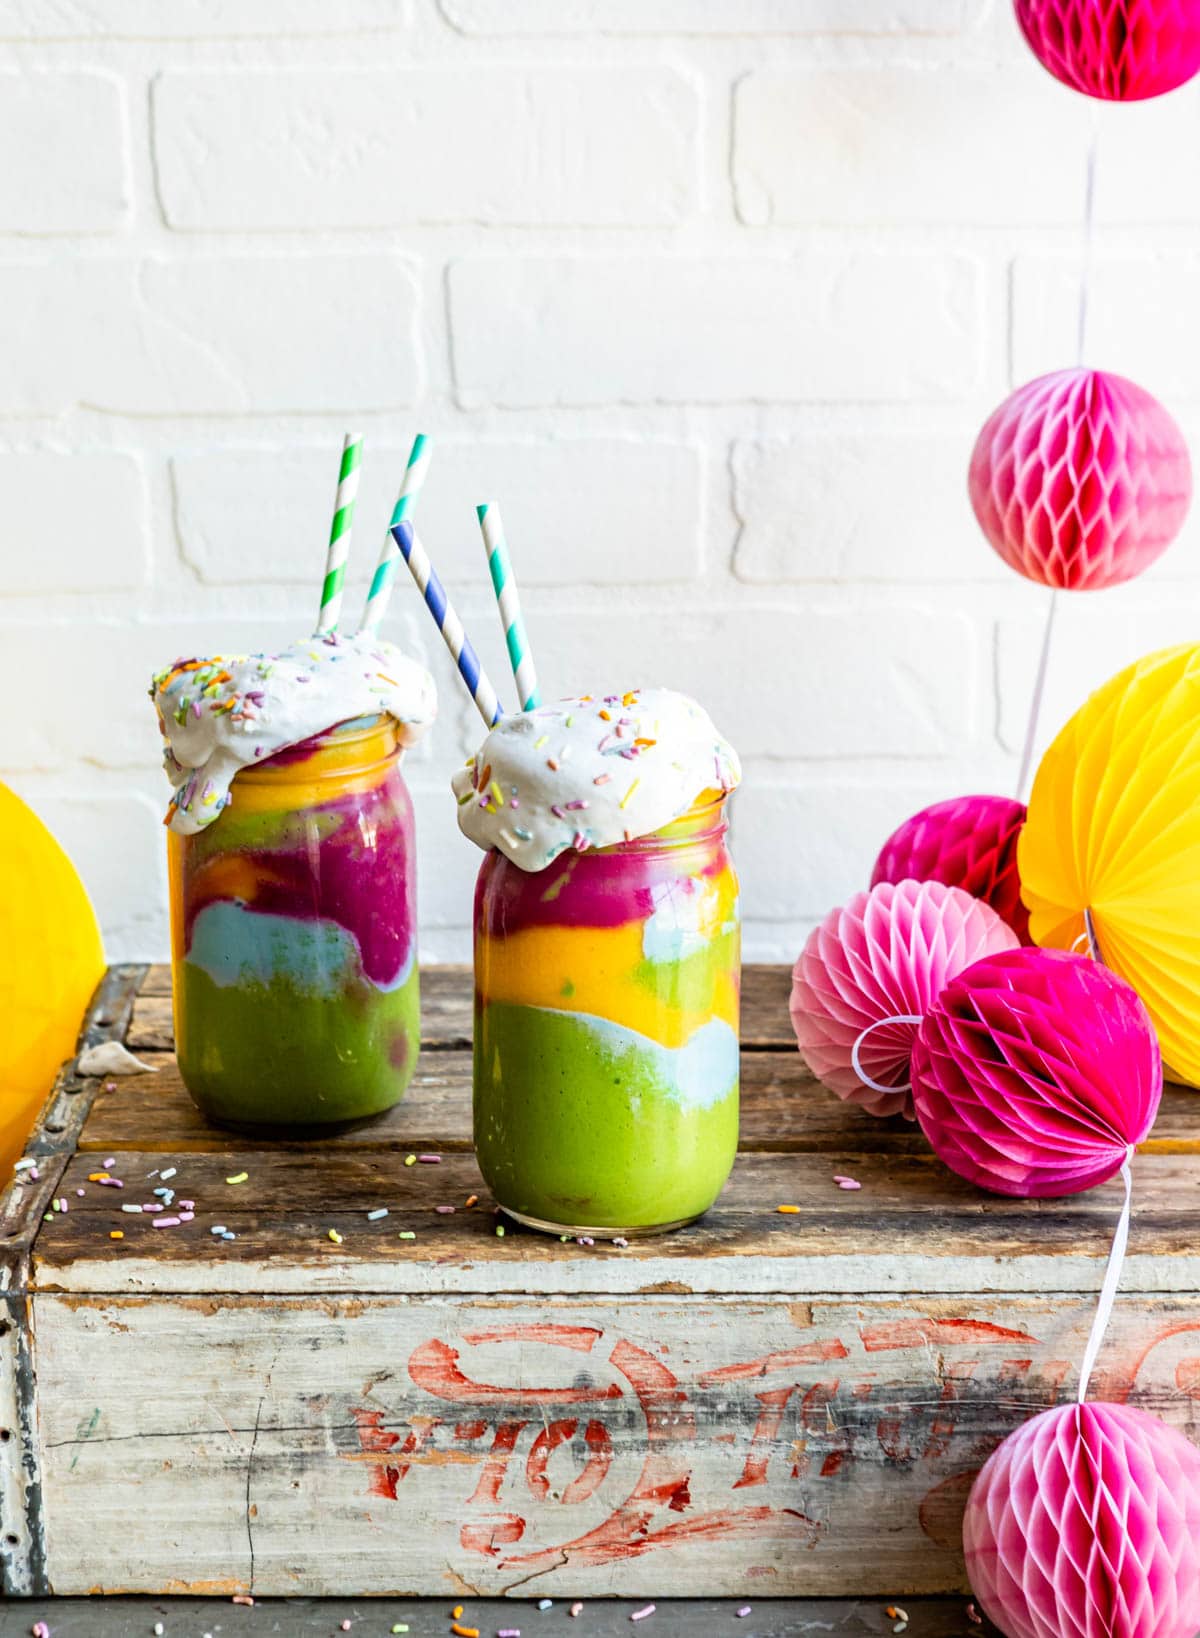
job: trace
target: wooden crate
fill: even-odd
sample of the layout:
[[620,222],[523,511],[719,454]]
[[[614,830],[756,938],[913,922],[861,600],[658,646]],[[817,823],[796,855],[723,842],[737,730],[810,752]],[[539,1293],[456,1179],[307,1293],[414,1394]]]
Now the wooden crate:
[[[0,1514],[6,1591],[268,1593],[902,1595],[966,1590],[957,1532],[971,1476],[1003,1434],[1072,1390],[1119,1202],[1119,1184],[1073,1200],[1030,1204],[987,1198],[942,1170],[911,1126],[864,1117],[810,1082],[791,1043],[784,969],[746,973],[741,1154],[725,1195],[700,1226],[625,1248],[568,1244],[509,1226],[501,1239],[469,1147],[469,974],[440,968],[425,975],[425,1049],[409,1098],[380,1124],[319,1144],[273,1145],[212,1130],[186,1098],[173,1057],[168,974],[157,969],[110,971],[87,1026],[87,1039],[123,1038],[161,1072],[103,1085],[64,1071],[30,1147],[41,1177],[9,1188],[0,1203]],[[1097,1396],[1134,1400],[1200,1438],[1200,1267],[1194,1210],[1200,1176],[1200,1103],[1174,1091],[1135,1171],[1136,1213],[1122,1295],[1094,1383]],[[119,1207],[146,1199],[165,1166],[196,1220],[166,1231]],[[110,1156],[124,1191],[86,1182]],[[404,1163],[422,1151],[441,1154],[439,1165]],[[71,1210],[43,1217],[58,1196]]]

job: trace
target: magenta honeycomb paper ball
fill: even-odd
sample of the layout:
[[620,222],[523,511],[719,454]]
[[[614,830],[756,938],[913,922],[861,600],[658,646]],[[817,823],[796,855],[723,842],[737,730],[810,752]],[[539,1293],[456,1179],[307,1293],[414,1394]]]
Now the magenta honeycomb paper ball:
[[843,908],[832,911],[809,937],[794,969],[790,1010],[800,1051],[813,1074],[841,1097],[881,1116],[901,1113],[913,1118],[908,1067],[916,1026],[906,1023],[877,1028],[863,1043],[859,1060],[867,1076],[889,1091],[868,1086],[853,1067],[853,1046],[864,1029],[894,1015],[923,1016],[947,981],[987,954],[1016,947],[1016,936],[991,908],[959,889],[934,881],[922,882],[881,883],[853,897]]
[[1039,1413],[1007,1438],[987,1462],[971,1490],[964,1519],[963,1538],[968,1579],[981,1607],[1008,1638],[1191,1638],[1200,1626],[1200,1453],[1184,1436],[1152,1415],[1118,1403],[1067,1404]]
[[885,843],[875,863],[870,883],[935,880],[961,889],[986,902],[1007,922],[1022,943],[1029,943],[1029,914],[1021,900],[1016,845],[1027,813],[1023,803],[1000,796],[974,795],[938,802],[917,812],[896,829]]
[[989,956],[953,977],[932,1003],[917,1033],[911,1059],[914,1104],[920,1125],[938,1156],[960,1176],[998,1194],[1037,1197],[1073,1195],[1117,1174],[1130,1147],[1147,1137],[1163,1091],[1161,1054],[1149,1015],[1131,987],[1103,966],[1068,951],[1022,948]]
[[1200,70],[1200,4],[1195,0],[1015,0],[1015,14],[1027,41],[1040,63],[1061,82],[1086,95],[1106,100],[1133,101],[1157,96],[1183,85]]
[[990,544],[1008,565],[1034,582],[1061,589],[1098,589],[1131,579],[1155,561],[1179,532],[1191,499],[1191,468],[1184,437],[1172,417],[1149,393],[1119,375],[1086,369],[1069,369],[1042,376],[1017,389],[988,419],[977,438],[969,467],[969,493],[974,512]]

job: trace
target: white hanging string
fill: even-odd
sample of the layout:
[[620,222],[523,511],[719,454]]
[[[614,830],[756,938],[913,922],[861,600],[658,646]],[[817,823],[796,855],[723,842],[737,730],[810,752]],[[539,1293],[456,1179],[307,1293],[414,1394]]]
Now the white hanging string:
[[889,1025],[898,1024],[910,1024],[918,1027],[923,1021],[922,1015],[892,1015],[875,1021],[862,1030],[853,1043],[851,1051],[851,1062],[855,1073],[863,1084],[871,1089],[885,1094],[904,1092],[911,1089],[911,1083],[907,1081],[896,1085],[886,1085],[873,1080],[862,1067],[860,1053],[863,1043],[874,1031]]
[[[1077,311],[1076,358],[1078,366],[1082,368],[1085,359],[1092,264],[1095,194],[1099,129],[1099,106],[1093,98],[1085,168],[1085,183]],[[1058,598],[1058,588],[1051,588],[1045,617],[1041,649],[1031,701],[1016,790],[1016,800],[1025,801],[1032,766],[1047,676]]]
[[1120,1173],[1125,1187],[1124,1204],[1115,1230],[1109,1257],[1081,1369],[1078,1396],[1079,1404],[1085,1401],[1092,1372],[1111,1318],[1120,1281],[1130,1233],[1132,1194],[1131,1162],[1135,1147],[1129,1145]]
[[1050,591],[1043,632],[1042,644],[1024,742],[1015,798],[1019,801],[1025,801],[1032,766],[1048,669],[1052,636],[1057,608],[1058,589],[1053,587]]
[[[1086,953],[1090,959],[1099,964],[1103,964],[1096,935],[1092,911],[1089,906],[1085,906],[1083,912],[1085,926],[1083,931],[1075,937],[1068,949],[1073,953]],[[1080,950],[1083,945],[1087,946],[1086,952]]]

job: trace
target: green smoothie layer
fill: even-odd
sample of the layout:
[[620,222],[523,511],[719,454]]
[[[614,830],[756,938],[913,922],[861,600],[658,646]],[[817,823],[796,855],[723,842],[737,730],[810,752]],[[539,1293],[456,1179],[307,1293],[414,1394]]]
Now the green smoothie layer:
[[217,984],[205,971],[186,959],[175,968],[180,1073],[193,1095],[213,1120],[236,1125],[321,1126],[366,1118],[390,1108],[402,1095],[414,1072],[419,1034],[419,974],[414,964],[407,978],[393,990],[381,990],[361,976],[320,992],[279,973],[268,981]]
[[733,1030],[718,1020],[706,1025],[675,1051],[604,1019],[545,1008],[490,1002],[477,1018],[475,1050],[475,1140],[480,1169],[498,1201],[516,1211],[564,1226],[648,1227],[698,1216],[712,1204],[731,1170],[738,1136],[738,1047]]

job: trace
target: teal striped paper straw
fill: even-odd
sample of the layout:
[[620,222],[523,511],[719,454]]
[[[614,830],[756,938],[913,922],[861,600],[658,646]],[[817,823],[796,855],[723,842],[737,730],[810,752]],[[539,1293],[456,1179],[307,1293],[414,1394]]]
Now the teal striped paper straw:
[[317,625],[316,635],[321,636],[336,631],[339,619],[358,488],[363,446],[363,436],[347,433],[344,438]]
[[430,459],[429,441],[425,434],[418,434],[413,443],[399,493],[369,589],[359,630],[369,632],[377,629],[386,611],[400,555],[391,531],[410,516],[427,473]]
[[486,503],[476,507],[493,585],[505,634],[506,644],[522,710],[531,710],[541,704],[534,663],[520,604],[518,590],[506,542],[499,508],[493,503]]

